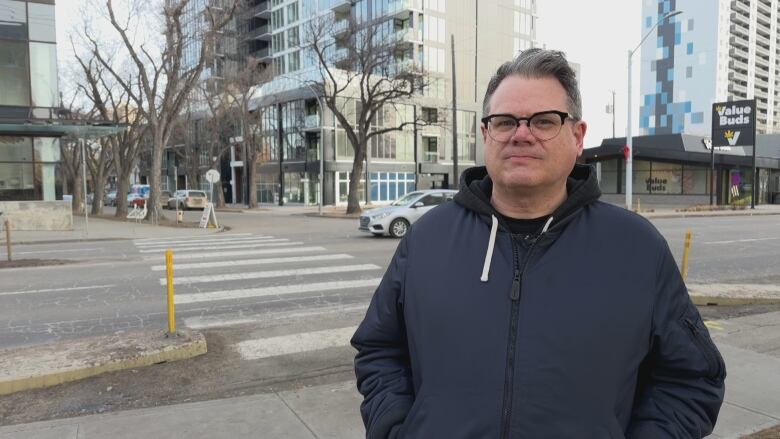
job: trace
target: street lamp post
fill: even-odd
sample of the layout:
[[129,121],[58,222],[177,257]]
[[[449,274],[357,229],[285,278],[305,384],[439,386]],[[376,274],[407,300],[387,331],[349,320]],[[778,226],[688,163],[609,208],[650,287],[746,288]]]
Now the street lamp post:
[[647,31],[636,48],[628,51],[628,97],[626,137],[627,145],[625,181],[626,208],[631,211],[633,204],[632,205],[633,162],[632,119],[632,55],[640,48],[643,43],[653,31],[657,27],[666,20],[683,12],[681,11],[670,11],[658,20],[653,27]]

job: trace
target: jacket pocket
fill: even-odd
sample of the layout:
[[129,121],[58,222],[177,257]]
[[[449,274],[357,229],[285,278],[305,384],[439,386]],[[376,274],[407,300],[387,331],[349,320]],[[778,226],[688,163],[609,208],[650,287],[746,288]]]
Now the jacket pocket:
[[725,363],[720,353],[711,338],[698,312],[692,303],[683,315],[679,320],[680,324],[699,350],[708,363],[708,377],[715,379],[723,379],[725,376]]
[[418,396],[415,400],[398,433],[396,436],[396,439],[402,439],[406,438],[407,432],[414,421],[417,414],[420,410],[424,403],[426,397],[422,396]]

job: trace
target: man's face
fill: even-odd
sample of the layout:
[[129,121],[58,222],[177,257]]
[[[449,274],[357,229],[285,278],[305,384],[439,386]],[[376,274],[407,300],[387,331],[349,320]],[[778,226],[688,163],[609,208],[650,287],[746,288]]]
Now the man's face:
[[[564,184],[583,148],[583,140],[586,129],[586,123],[566,118],[560,131],[556,136],[548,140],[538,140],[529,130],[524,120],[507,141],[499,142],[490,137],[486,126],[481,126],[485,147],[484,155],[488,172],[495,185],[501,186],[506,190],[547,189]],[[491,97],[490,104],[490,114],[510,114],[516,117],[528,117],[539,112],[553,110],[568,112],[566,91],[554,77],[530,78],[513,75],[504,79]]]

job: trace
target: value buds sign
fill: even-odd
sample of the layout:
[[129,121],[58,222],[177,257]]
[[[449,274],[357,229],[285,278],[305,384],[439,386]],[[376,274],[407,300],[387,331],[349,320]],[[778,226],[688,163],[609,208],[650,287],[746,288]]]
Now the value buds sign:
[[743,100],[718,103],[714,103],[712,109],[712,147],[735,146],[753,146],[755,141],[755,127],[756,109],[755,100]]

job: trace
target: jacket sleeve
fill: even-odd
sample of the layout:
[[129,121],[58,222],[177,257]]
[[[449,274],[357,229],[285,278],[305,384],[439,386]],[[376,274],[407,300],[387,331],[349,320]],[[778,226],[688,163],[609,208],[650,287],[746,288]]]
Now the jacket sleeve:
[[351,341],[358,352],[355,359],[355,368],[358,389],[364,398],[360,408],[368,439],[394,439],[412,405],[414,397],[403,310],[404,279],[407,260],[407,242],[405,238],[400,244],[379,286],[375,292],[364,319],[358,328]]
[[635,401],[627,434],[628,439],[675,438],[701,438],[712,433],[724,395],[725,365],[688,293],[668,246],[664,244],[657,277],[657,287],[653,315],[653,325],[650,351],[642,364]]

